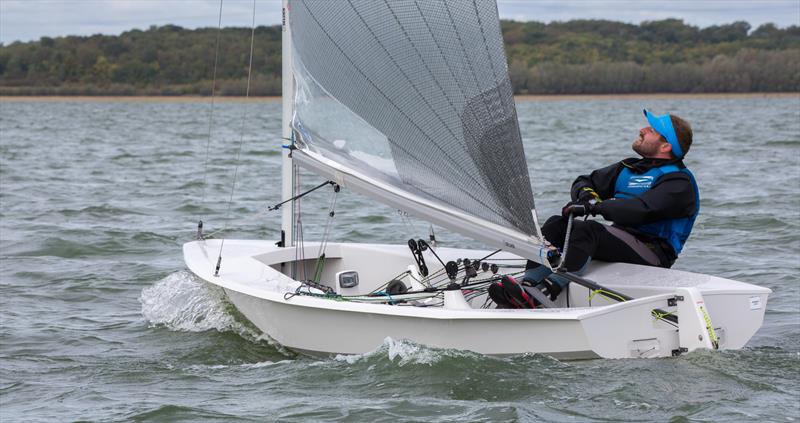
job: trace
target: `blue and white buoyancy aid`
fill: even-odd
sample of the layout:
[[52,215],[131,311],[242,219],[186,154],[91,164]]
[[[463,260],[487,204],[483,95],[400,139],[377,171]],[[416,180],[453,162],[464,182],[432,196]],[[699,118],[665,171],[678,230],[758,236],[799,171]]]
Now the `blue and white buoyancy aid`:
[[681,169],[673,163],[651,168],[647,172],[639,174],[633,172],[630,168],[624,167],[616,179],[614,198],[637,198],[654,186],[663,175],[674,172],[682,172],[688,175],[695,193],[695,211],[690,217],[666,219],[651,223],[634,227],[638,231],[664,239],[671,245],[676,255],[680,254],[684,244],[689,236],[696,218],[699,213],[700,205],[699,190],[693,174],[686,168]]

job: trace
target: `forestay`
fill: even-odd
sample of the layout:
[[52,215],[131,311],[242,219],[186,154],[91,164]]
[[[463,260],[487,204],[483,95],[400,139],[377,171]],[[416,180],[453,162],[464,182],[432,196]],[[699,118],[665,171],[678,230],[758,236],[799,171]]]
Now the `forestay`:
[[400,1],[360,0],[337,1],[315,0],[289,0],[289,10],[295,83],[293,124],[297,149],[292,156],[302,165],[390,205],[485,242],[536,259],[546,253],[539,240],[531,185],[522,145],[495,0],[449,1],[405,0]]

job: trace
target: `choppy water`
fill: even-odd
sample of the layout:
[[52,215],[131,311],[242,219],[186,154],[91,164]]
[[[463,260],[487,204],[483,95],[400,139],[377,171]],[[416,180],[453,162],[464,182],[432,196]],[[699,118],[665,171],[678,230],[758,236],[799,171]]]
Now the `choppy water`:
[[[209,189],[202,193],[209,105],[201,103],[77,102],[0,102],[0,420],[5,421],[270,421],[535,421],[797,421],[800,411],[800,97],[779,98],[574,100],[519,103],[519,113],[539,210],[555,213],[565,200],[574,175],[630,155],[629,146],[643,122],[641,107],[678,114],[694,123],[696,142],[686,160],[699,179],[703,198],[700,220],[676,268],[715,274],[772,288],[764,325],[744,350],[713,353],[701,352],[675,359],[560,361],[544,356],[529,355],[500,359],[388,340],[369,354],[320,360],[296,355],[269,342],[228,304],[220,292],[201,284],[184,269],[180,245],[194,235],[196,218],[204,216],[209,232],[223,226],[243,114],[247,116],[238,185],[229,223],[231,237],[276,238],[279,216],[259,212],[279,199],[279,103],[218,103],[207,178]],[[410,228],[392,211],[355,194],[340,196],[334,240],[402,243],[412,230],[427,231],[421,222]],[[319,237],[329,197],[321,193],[304,202],[306,239]],[[448,245],[474,244],[441,230],[437,236]],[[321,180],[309,174],[303,181],[310,186]]]

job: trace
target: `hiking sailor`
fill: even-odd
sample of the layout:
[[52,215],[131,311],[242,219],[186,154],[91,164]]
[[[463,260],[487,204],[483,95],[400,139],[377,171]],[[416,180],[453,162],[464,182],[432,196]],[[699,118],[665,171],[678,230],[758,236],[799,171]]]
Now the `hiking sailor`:
[[[600,216],[614,224],[605,225],[593,220],[574,220],[569,240],[569,247],[563,266],[568,272],[582,273],[592,258],[610,262],[621,262],[669,268],[676,260],[690,234],[699,210],[699,191],[693,175],[682,162],[692,143],[692,128],[686,121],[674,115],[655,115],[643,110],[650,126],[641,129],[631,148],[643,158],[629,158],[577,178],[571,188],[571,200],[562,210],[562,214],[549,218],[542,228],[544,237],[559,248],[563,248],[569,216]],[[565,278],[551,272],[547,267],[528,261],[522,284],[546,291],[553,300],[568,282]],[[504,280],[490,289],[490,294],[500,308],[528,308],[533,301],[519,301],[528,297],[522,287],[516,286],[513,280]]]

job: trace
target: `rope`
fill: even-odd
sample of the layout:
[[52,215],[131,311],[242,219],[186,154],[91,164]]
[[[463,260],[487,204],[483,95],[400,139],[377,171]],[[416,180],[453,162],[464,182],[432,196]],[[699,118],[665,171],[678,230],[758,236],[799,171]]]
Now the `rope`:
[[615,293],[602,289],[598,289],[590,292],[588,300],[590,306],[593,298],[597,293],[607,298],[615,299],[620,302],[624,302],[627,301],[625,298]]
[[392,280],[400,280],[407,275],[411,278],[416,279],[419,283],[419,280],[418,280],[412,276],[411,277],[410,271],[406,270],[407,271],[402,272],[383,284],[374,289],[367,295],[377,293],[381,291],[385,291],[389,284]]
[[335,208],[339,190],[335,188],[331,200],[329,210],[329,216],[325,226],[323,234],[319,252],[318,257],[324,254],[329,238],[332,226],[333,221],[335,217]]
[[711,320],[709,315],[706,310],[703,306],[699,306],[700,309],[703,315],[703,318],[706,325],[706,329],[708,330],[709,337],[714,349],[719,349],[719,341],[714,329],[713,324]]
[[337,196],[340,189],[338,185],[334,185],[334,190],[331,197],[328,216],[318,251],[316,264],[313,279],[314,282],[320,282],[321,274],[325,263],[325,253],[333,221],[335,217],[335,208]]
[[[247,108],[245,108],[242,117],[240,132],[240,138],[235,163],[232,185],[226,212],[223,231],[227,230],[229,222],[229,218],[235,191],[240,157],[244,141],[244,131],[247,118]],[[248,72],[245,97],[249,98],[251,82],[253,57],[255,28],[255,23],[256,1],[253,1],[250,50]],[[224,237],[221,242],[218,257],[217,265],[214,276],[218,276],[219,269],[221,264],[222,252],[225,241]]]
[[[204,238],[207,239],[213,238],[214,235],[227,231],[230,228],[224,227],[208,234],[204,234]],[[243,219],[242,220],[246,222],[247,221],[255,220],[257,218],[262,216],[266,214],[267,211],[261,211]]]
[[[305,261],[303,229],[301,207],[301,201],[297,200],[294,204],[296,212],[295,214],[296,218],[295,243],[295,261],[293,271],[293,279],[298,280],[297,275],[297,264],[302,262],[303,274],[303,279],[307,279],[307,270]],[[294,177],[296,188],[295,193],[301,184],[300,180],[301,176],[299,167],[295,166],[294,169],[295,177]]]
[[[441,301],[439,303],[411,304],[407,302],[423,299],[437,298],[441,300],[445,289],[441,287],[431,290],[427,289],[392,295],[384,290],[388,285],[388,281],[368,294],[347,296],[330,293],[320,294],[302,290],[306,287],[320,288],[315,283],[303,282],[294,292],[284,294],[284,298],[288,300],[297,295],[314,297],[339,301],[346,301],[368,303],[380,302],[396,305],[411,305],[419,307],[433,307],[442,306]],[[486,293],[489,284],[501,279],[497,274],[486,278],[463,285],[463,289],[468,289],[464,296],[468,301]],[[411,275],[406,271],[395,276],[392,280],[399,280],[406,275]],[[488,297],[481,308],[486,308],[491,301]],[[517,276],[523,272],[509,274]]]
[[[265,209],[258,212],[248,217],[242,219],[243,222],[248,222],[256,219],[267,214],[269,212],[274,211],[279,209],[281,205],[301,197],[317,189],[329,184],[332,184],[332,182],[328,181],[314,188],[299,195],[276,205],[269,206]],[[204,235],[204,239],[209,239],[216,235],[229,229],[230,228],[222,228]]]
[[405,227],[406,231],[412,234],[418,234],[419,232],[418,228],[414,226],[414,225],[408,213],[402,210],[397,209],[397,213],[400,217],[401,221]]
[[558,271],[565,270],[565,265],[567,257],[568,250],[570,237],[573,223],[574,217],[572,213],[570,213],[568,219],[565,238],[563,251],[562,258],[561,262],[556,270]]
[[[221,27],[223,0],[220,0],[219,14],[218,19],[218,29],[216,39],[216,44],[213,70],[211,98],[209,113],[206,149],[204,163],[203,182],[201,192],[201,204],[204,205],[207,185],[208,164],[210,151],[210,147],[212,136],[213,118],[215,102],[216,82],[221,34]],[[202,216],[198,219],[202,222]]]
[[663,322],[671,325],[677,328],[679,326],[669,320],[666,319],[666,317],[671,316],[675,316],[674,312],[659,312],[659,310],[653,310],[652,309],[651,314],[656,320],[664,321]]

